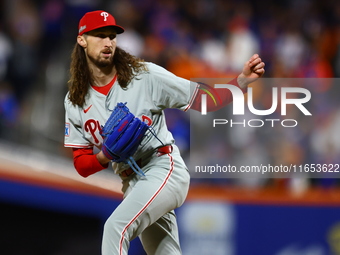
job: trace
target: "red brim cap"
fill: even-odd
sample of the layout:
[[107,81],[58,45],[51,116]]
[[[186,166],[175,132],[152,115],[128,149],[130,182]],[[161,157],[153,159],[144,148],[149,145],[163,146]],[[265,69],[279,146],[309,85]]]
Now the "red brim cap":
[[79,23],[78,30],[78,34],[81,35],[92,30],[108,26],[114,27],[118,35],[119,34],[124,32],[124,28],[116,24],[116,22],[113,16],[107,12],[100,10],[97,11],[87,12],[81,19]]

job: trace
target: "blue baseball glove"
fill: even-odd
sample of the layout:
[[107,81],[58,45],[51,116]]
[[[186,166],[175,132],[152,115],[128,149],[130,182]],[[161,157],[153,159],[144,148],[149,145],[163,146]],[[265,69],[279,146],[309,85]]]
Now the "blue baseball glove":
[[109,118],[103,127],[101,133],[104,139],[103,143],[102,150],[105,156],[115,162],[123,162],[128,163],[133,170],[140,175],[145,175],[137,165],[132,156],[136,151],[141,142],[144,137],[146,132],[149,128],[149,126],[133,115],[129,110],[125,103],[118,103],[112,112]]

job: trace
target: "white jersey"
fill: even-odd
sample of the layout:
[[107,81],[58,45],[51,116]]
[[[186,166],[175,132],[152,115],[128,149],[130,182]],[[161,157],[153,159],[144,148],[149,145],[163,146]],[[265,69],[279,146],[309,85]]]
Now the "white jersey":
[[[159,66],[152,63],[146,62],[148,71],[139,75],[132,80],[126,89],[121,88],[116,80],[107,95],[105,95],[97,91],[90,86],[86,101],[83,108],[73,105],[68,98],[68,93],[65,99],[65,137],[64,146],[76,148],[91,148],[95,146],[100,149],[102,144],[103,140],[100,134],[101,127],[103,126],[118,102],[125,102],[130,111],[137,117],[144,121],[153,128],[157,136],[162,142],[165,145],[174,143],[174,138],[167,128],[163,110],[167,108],[176,108],[185,111],[189,109],[197,91],[197,87],[195,83],[177,76]],[[134,156],[137,161],[149,152],[163,145],[148,131],[146,135]],[[121,164],[115,164],[114,169],[118,172]]]

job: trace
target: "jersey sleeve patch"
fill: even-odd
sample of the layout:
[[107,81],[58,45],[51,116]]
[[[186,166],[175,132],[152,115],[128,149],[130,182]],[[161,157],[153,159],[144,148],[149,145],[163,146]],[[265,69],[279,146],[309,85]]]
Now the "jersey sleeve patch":
[[70,133],[70,123],[65,123],[65,136],[68,137],[69,137]]

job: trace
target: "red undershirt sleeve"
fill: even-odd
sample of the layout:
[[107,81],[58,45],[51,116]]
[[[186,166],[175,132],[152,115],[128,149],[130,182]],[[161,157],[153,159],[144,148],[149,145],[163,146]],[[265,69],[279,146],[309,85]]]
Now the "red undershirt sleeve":
[[[215,88],[211,86],[200,83],[200,86],[198,90],[194,100],[190,108],[197,111],[201,111],[201,99],[203,94],[208,94],[207,99],[207,112],[216,111],[222,108],[232,102],[233,98],[232,99],[232,94],[230,90],[226,88]],[[241,89],[239,85],[237,81],[237,78],[235,78],[229,82],[228,83],[228,84],[236,86],[242,90],[243,93],[246,93],[247,89],[248,88],[242,89]]]
[[104,165],[106,166],[101,165],[97,159],[95,154],[93,154],[93,149],[91,148],[85,148],[87,149],[79,148],[73,148],[73,158],[74,166],[77,171],[81,176],[86,177],[107,168],[108,164]]

